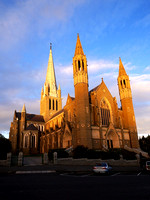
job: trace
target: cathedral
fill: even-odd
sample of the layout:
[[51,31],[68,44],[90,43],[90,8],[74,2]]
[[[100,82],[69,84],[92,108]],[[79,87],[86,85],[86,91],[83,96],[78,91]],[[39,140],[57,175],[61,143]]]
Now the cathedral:
[[132,95],[129,77],[126,72],[121,60],[120,58],[119,61],[118,86],[121,104],[121,108],[118,107],[116,98],[112,96],[103,79],[99,85],[89,91],[88,84],[88,72],[86,54],[85,56],[78,33],[73,62],[73,73],[75,97],[71,97],[68,93],[66,104],[62,109],[61,89],[59,84],[57,88],[52,52],[52,46],[50,46],[50,50],[47,70],[46,79],[41,91],[40,111],[40,115],[31,114],[27,113],[24,104],[21,112],[14,111],[13,123],[12,121],[11,124],[9,138],[12,143],[12,149],[14,153],[21,151],[25,154],[34,154],[48,152],[49,149],[70,148],[70,147],[74,148],[79,145],[82,145],[90,149],[105,150],[112,148],[124,148],[125,145],[131,148],[139,148],[138,136],[132,99]]

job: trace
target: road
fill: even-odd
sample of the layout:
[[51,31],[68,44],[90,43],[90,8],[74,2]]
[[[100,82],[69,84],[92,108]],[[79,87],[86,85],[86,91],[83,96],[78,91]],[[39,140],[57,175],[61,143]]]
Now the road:
[[150,174],[144,174],[140,172],[131,174],[132,173],[121,173],[117,172],[119,173],[114,173],[108,176],[101,175],[85,174],[79,174],[63,173],[59,174],[55,173],[43,174],[16,174],[0,175],[0,200],[6,200],[14,198],[16,200],[18,199],[23,200],[25,199],[30,200],[30,199],[35,200],[56,200],[63,199],[67,200],[90,199],[94,200],[101,199],[133,199],[146,199],[146,200],[150,199]]

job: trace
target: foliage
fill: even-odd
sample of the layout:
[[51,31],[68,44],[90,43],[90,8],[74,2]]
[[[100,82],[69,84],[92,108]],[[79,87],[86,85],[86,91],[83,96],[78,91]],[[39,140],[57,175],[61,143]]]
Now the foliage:
[[139,139],[139,142],[141,150],[145,151],[146,153],[147,151],[150,156],[150,136],[149,135],[146,137],[143,136],[143,137]]
[[64,150],[66,149],[49,149],[48,156],[49,160],[53,160],[53,153],[56,152],[57,152],[57,158],[65,158],[69,157],[69,154]]
[[120,155],[124,156],[123,157],[123,159],[129,160],[133,160],[136,159],[135,153],[134,152],[130,152],[124,149],[109,149],[108,151],[104,151],[89,149],[87,147],[81,146],[77,146],[73,151],[73,158],[81,158],[96,159],[100,159],[104,160],[111,159],[118,160],[120,159]]
[[7,140],[1,133],[0,136],[0,160],[4,160],[7,159],[7,153],[11,152],[11,143],[8,138]]
[[87,156],[88,148],[83,146],[84,145],[80,145],[76,147],[73,151],[73,158],[77,159],[78,158],[87,158]]
[[92,149],[89,149],[87,152],[87,158],[90,159],[99,159],[100,157],[100,152]]
[[131,152],[124,149],[121,149],[120,151],[121,155],[122,153],[123,159],[130,160],[135,160],[136,158],[136,153],[135,152]]

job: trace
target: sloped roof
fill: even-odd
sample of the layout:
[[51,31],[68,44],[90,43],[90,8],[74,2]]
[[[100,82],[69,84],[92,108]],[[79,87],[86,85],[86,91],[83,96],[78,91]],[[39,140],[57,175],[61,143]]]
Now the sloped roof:
[[51,116],[49,120],[50,120],[63,112],[64,112],[64,109],[62,109],[60,110]]
[[[44,122],[44,119],[42,115],[39,115],[26,113],[26,120],[29,121],[42,122]],[[16,112],[16,116],[20,121],[21,119],[21,112]]]
[[70,96],[71,99],[74,100],[75,100],[75,98]]
[[97,90],[97,88],[101,85],[99,85],[97,86],[91,90],[90,89],[89,94],[92,92]]
[[33,121],[44,122],[44,119],[42,115],[30,114],[27,113],[26,116],[27,121]]
[[25,129],[28,130],[39,130],[32,124],[31,124]]

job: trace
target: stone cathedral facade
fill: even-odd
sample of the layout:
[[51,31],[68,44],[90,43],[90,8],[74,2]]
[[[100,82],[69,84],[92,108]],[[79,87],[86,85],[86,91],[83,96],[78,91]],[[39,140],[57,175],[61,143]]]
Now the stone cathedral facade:
[[118,86],[121,104],[121,108],[118,108],[116,98],[112,96],[103,79],[99,85],[89,91],[88,84],[88,72],[86,54],[85,56],[78,34],[76,44],[75,53],[73,59],[73,73],[75,97],[71,97],[68,93],[66,104],[62,109],[61,89],[60,86],[57,88],[55,72],[52,54],[52,47],[50,47],[50,51],[46,77],[46,80],[41,90],[40,115],[28,114],[24,105],[21,113],[15,111],[13,121],[11,124],[10,133],[9,137],[12,143],[14,153],[18,149],[23,151],[25,154],[40,153],[48,152],[49,149],[68,148],[72,147],[74,148],[79,145],[83,145],[91,149],[97,149],[122,148],[126,145],[132,148],[139,148],[139,144],[138,139],[136,123],[133,105],[131,88],[129,78],[120,58],[119,61]]

